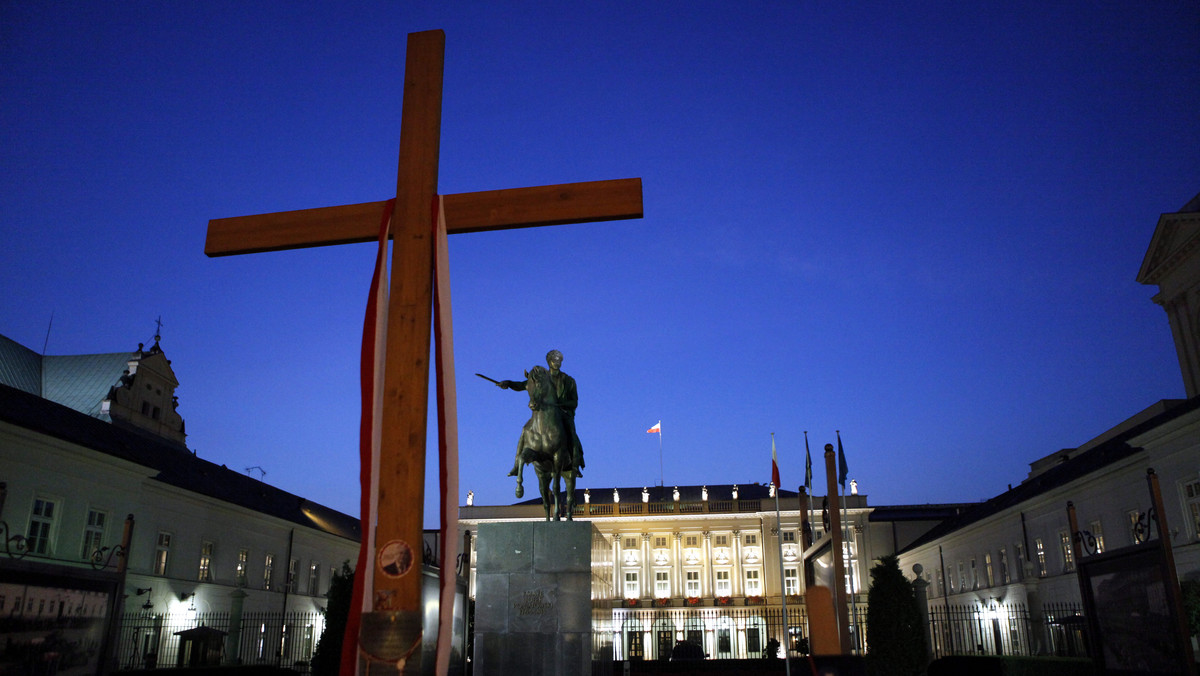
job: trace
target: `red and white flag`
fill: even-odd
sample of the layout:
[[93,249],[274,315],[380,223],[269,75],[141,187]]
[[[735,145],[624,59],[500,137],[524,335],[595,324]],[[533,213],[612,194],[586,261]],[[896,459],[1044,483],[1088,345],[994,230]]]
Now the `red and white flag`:
[[661,421],[660,421],[654,425],[654,426],[647,430],[647,433],[657,433],[661,435]]
[[[360,425],[361,546],[355,574],[350,611],[343,640],[340,676],[359,674],[358,644],[362,613],[372,611],[373,579],[370,563],[376,556],[375,532],[378,521],[378,483],[382,429],[382,410],[388,299],[387,245],[394,200],[388,200],[380,227],[377,257],[365,314],[360,365],[362,411]],[[434,336],[441,502],[439,613],[435,673],[446,674],[449,668],[457,557],[457,506],[458,484],[456,397],[445,219],[441,195],[433,203],[432,228],[434,239]]]
[[361,542],[354,580],[351,605],[343,639],[340,672],[341,676],[349,676],[358,673],[358,644],[362,613],[371,611],[373,592],[373,578],[369,563],[375,559],[375,526],[378,520],[378,487],[374,479],[379,473],[384,370],[388,300],[387,246],[394,200],[386,202],[380,225],[377,255],[365,314],[360,359],[361,406],[360,431],[360,484]]
[[436,374],[439,454],[439,485],[441,493],[439,599],[439,624],[437,634],[435,674],[442,675],[448,674],[451,654],[453,627],[458,538],[457,533],[459,482],[458,484],[458,452],[456,398],[447,237],[443,197],[437,194],[434,201],[434,333]]
[[781,487],[781,483],[779,469],[778,467],[775,443],[773,435],[772,436],[772,482],[777,489]]

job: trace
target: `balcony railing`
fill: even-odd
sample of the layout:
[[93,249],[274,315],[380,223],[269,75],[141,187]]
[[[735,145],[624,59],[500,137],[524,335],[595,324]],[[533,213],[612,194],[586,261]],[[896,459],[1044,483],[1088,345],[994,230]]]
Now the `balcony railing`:
[[576,504],[574,511],[575,516],[609,516],[691,514],[723,514],[743,512],[759,512],[762,508],[761,499],[747,500],[668,501],[595,504]]

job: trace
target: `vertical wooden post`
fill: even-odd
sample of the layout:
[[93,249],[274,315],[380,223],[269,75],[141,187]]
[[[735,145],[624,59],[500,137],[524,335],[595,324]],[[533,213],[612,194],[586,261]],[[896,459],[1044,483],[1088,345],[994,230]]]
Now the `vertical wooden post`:
[[1174,560],[1170,534],[1157,476],[1153,468],[1147,468],[1147,480],[1154,513],[1154,519],[1159,530],[1159,542],[1162,550],[1163,572],[1167,601],[1171,606],[1176,619],[1179,644],[1183,649],[1180,657],[1181,665],[1189,676],[1195,676],[1197,672],[1195,658],[1190,646],[1190,635],[1182,602],[1182,596]]
[[[811,499],[805,486],[800,486],[798,491],[801,522],[801,553],[806,553],[813,544],[813,532],[809,514]],[[800,593],[806,593],[808,587],[815,583],[812,569],[805,557],[801,556],[802,565]]]
[[841,524],[840,500],[837,488],[837,472],[835,464],[835,452],[832,444],[825,444],[825,458],[830,519],[831,550],[834,569],[834,586],[833,593],[840,643],[841,654],[851,655],[851,639],[849,631],[848,602],[846,588],[845,552]]
[[[364,613],[360,633],[361,659],[384,662],[397,673],[420,674],[422,631],[420,556],[423,550],[423,507],[432,308],[433,234],[430,222],[437,185],[445,37],[441,30],[410,34],[407,45],[396,198],[393,213],[393,248],[386,345],[378,494],[377,552],[400,553],[400,565],[387,568],[378,560],[372,562],[373,585],[372,612]],[[364,669],[378,670],[381,665],[375,662]]]

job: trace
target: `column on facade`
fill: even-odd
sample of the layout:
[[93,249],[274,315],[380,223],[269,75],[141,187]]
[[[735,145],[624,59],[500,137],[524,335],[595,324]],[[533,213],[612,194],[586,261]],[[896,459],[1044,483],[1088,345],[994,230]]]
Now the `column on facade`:
[[733,596],[742,596],[744,588],[743,554],[743,550],[741,538],[741,531],[737,530],[732,530],[734,560],[731,572],[731,589],[730,594]]
[[[783,562],[781,557],[782,545],[782,531],[778,524],[770,529],[774,540],[769,544],[763,541],[763,553],[762,557],[763,565],[761,585],[763,597],[768,597],[773,595],[775,585],[782,585]],[[778,594],[783,595],[782,586],[778,588]]]
[[642,579],[640,587],[641,594],[641,598],[653,598],[653,579],[652,575],[650,543],[651,543],[651,533],[641,533],[642,541]]
[[682,533],[674,531],[673,536],[672,566],[673,572],[672,597],[685,597],[682,564]]
[[702,554],[704,559],[702,563],[702,595],[706,596],[710,596],[714,595],[714,588],[712,560],[711,532],[703,531],[704,544]]
[[862,556],[862,552],[864,529],[862,524],[856,521],[851,528],[853,546],[851,550],[852,557],[850,562],[853,566],[855,578],[854,579],[856,592],[864,592],[869,585],[865,581],[862,562],[866,559]]
[[624,598],[623,591],[623,570],[622,547],[622,538],[620,533],[614,533],[612,546],[613,550],[613,598],[619,599]]
[[919,563],[912,566],[915,577],[913,584],[914,594],[916,598],[921,624],[924,630],[923,635],[923,644],[926,665],[933,660],[932,643],[932,626],[929,612],[927,590],[928,584],[925,580],[923,574],[923,566]]

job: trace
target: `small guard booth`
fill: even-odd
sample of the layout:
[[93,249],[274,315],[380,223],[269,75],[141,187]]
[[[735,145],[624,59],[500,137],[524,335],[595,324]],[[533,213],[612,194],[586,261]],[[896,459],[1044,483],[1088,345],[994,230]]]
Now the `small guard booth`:
[[201,625],[191,629],[175,632],[175,635],[180,637],[180,645],[177,658],[176,667],[220,666],[222,658],[225,632],[214,628]]

